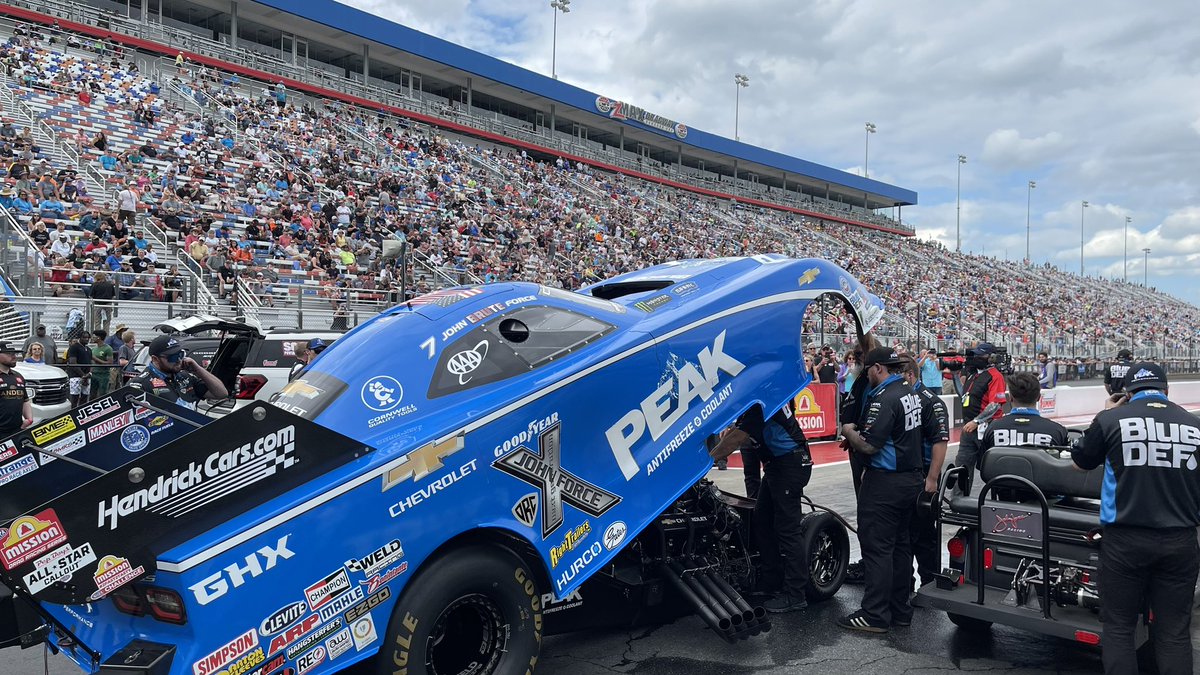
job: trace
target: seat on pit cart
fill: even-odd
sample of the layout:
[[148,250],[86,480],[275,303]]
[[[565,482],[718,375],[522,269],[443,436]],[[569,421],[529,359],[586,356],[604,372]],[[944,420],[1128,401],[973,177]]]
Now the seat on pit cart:
[[[986,452],[979,470],[985,482],[1002,475],[1013,475],[1025,478],[1035,484],[1047,498],[1052,499],[1056,496],[1064,496],[1088,499],[1100,499],[1103,476],[1103,466],[1086,472],[1076,468],[1071,460],[1055,458],[1042,449],[1026,447],[995,447]],[[1009,484],[1003,487],[1010,488],[1016,486]]]

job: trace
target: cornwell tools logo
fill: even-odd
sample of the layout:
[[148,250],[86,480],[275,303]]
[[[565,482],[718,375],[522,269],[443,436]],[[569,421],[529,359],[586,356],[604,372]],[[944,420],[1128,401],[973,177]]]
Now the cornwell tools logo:
[[600,516],[619,503],[621,498],[564,470],[561,466],[560,423],[555,423],[538,435],[539,452],[535,453],[523,445],[510,454],[493,462],[494,467],[536,488],[539,492],[542,504],[542,529],[544,539],[564,523],[564,501],[594,518]]
[[255,484],[297,464],[299,460],[292,455],[295,448],[295,426],[290,425],[232,449],[215,452],[207,456],[202,463],[190,462],[187,467],[173,470],[169,475],[160,475],[147,487],[125,496],[113,495],[109,500],[98,502],[98,528],[103,528],[107,522],[109,530],[117,530],[120,518],[143,510],[172,518],[179,518],[221,498]]

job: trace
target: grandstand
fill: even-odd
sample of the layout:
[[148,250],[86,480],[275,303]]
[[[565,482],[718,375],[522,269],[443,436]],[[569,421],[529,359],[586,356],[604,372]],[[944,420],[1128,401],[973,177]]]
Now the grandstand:
[[[333,72],[314,57],[300,63],[296,29],[313,30],[307,47],[319,52],[314,22],[277,11],[273,3],[236,3],[245,27],[259,11],[275,11],[291,53],[248,40],[244,31],[216,35],[165,17],[175,4],[164,0],[162,15],[125,17],[126,6],[52,2],[0,6],[1,100],[7,117],[0,133],[9,197],[0,193],[0,245],[7,301],[0,310],[0,333],[26,336],[33,321],[60,323],[72,306],[101,317],[89,292],[98,268],[121,278],[117,319],[143,332],[167,316],[198,311],[248,317],[265,325],[326,327],[339,319],[354,323],[393,303],[443,286],[518,279],[570,288],[666,260],[773,252],[829,258],[849,270],[887,301],[890,316],[880,330],[892,340],[946,347],[984,338],[1025,356],[1041,348],[1058,355],[1106,358],[1123,345],[1164,358],[1193,359],[1198,309],[1150,289],[953,251],[914,238],[904,222],[886,215],[916,201],[915,193],[683,128],[666,131],[601,117],[590,126],[565,106],[550,106],[550,120],[519,118],[537,104],[503,99],[515,85],[548,98],[560,83],[543,85],[513,66],[492,67],[493,79],[447,90],[447,65],[434,69],[422,55],[395,54],[396,65],[368,56]],[[116,194],[132,184],[141,207],[127,233],[99,224],[117,217]],[[817,341],[846,340],[844,318],[831,310],[810,325]],[[137,250],[149,247],[158,262],[142,271]],[[425,78],[404,65],[426,65]],[[447,63],[467,57],[450,48]]]

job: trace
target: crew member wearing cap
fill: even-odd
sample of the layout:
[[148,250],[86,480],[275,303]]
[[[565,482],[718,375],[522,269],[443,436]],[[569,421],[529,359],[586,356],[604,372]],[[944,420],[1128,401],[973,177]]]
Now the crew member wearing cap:
[[176,338],[167,334],[154,338],[148,347],[150,362],[143,373],[129,382],[130,386],[134,386],[186,408],[196,409],[196,404],[200,399],[218,400],[228,398],[228,390],[222,382],[193,359],[187,356]]
[[25,340],[22,346],[22,352],[27,353],[31,344],[37,343],[43,346],[45,364],[50,365],[54,365],[60,361],[57,346],[55,340],[48,336],[45,325],[39,324],[35,330],[35,335],[31,336]]
[[1134,634],[1139,615],[1147,608],[1153,615],[1153,638],[1158,673],[1192,673],[1193,655],[1190,640],[1191,611],[1200,562],[1196,528],[1200,525],[1200,470],[1197,453],[1200,448],[1200,425],[1195,417],[1168,400],[1166,371],[1154,363],[1132,363],[1124,379],[1124,393],[1113,394],[1072,452],[1072,460],[1080,469],[1089,470],[1105,465],[1101,497],[1100,521],[1103,527],[1099,587],[1103,602],[1100,615],[1103,622],[1102,661],[1106,673],[1138,673]]
[[1132,363],[1133,355],[1129,349],[1121,349],[1117,355],[1117,361],[1111,364],[1105,369],[1104,378],[1104,385],[1107,391],[1110,395],[1119,393],[1123,391],[1123,381]]
[[925,486],[926,472],[923,459],[921,398],[903,379],[904,361],[893,349],[881,347],[869,351],[864,359],[865,373],[870,383],[859,422],[842,424],[842,432],[851,451],[864,456],[866,465],[858,498],[858,534],[862,550],[865,586],[861,609],[837,620],[839,627],[877,633],[887,632],[890,626],[909,626],[913,610],[909,603],[912,574],[912,556],[909,538],[910,523],[917,499]]
[[987,430],[975,420],[995,403],[995,408],[988,421],[998,419],[1004,414],[1002,407],[1005,397],[1006,383],[1003,375],[991,362],[991,358],[997,351],[991,343],[982,342],[967,350],[965,366],[967,373],[963,397],[963,419],[968,421],[963,425],[955,466],[966,467],[960,488],[964,495],[969,493],[978,459],[980,435]]
[[294,380],[327,346],[325,342],[319,338],[312,338],[305,346],[303,350],[297,357],[298,363],[293,366],[289,374],[289,381]]
[[[921,399],[922,429],[922,457],[925,480],[923,493],[936,493],[941,471],[945,461],[950,434],[949,418],[945,405],[937,393],[925,386],[920,377],[920,366],[912,356],[904,354],[904,379]],[[941,544],[933,509],[916,509],[910,521],[909,535],[912,552],[916,562],[920,586],[930,583],[941,570]]]
[[21,351],[15,344],[7,341],[0,341],[0,439],[10,436],[33,423],[31,400],[28,395],[24,378],[13,370]]

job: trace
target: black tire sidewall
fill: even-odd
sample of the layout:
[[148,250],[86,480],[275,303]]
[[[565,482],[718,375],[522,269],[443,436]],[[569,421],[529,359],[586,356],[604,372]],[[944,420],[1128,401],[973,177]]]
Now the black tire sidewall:
[[500,611],[507,636],[493,675],[526,675],[533,672],[539,654],[543,631],[541,594],[536,577],[517,555],[499,546],[472,546],[448,552],[428,561],[407,586],[394,608],[380,651],[376,672],[382,675],[420,675],[425,673],[430,634],[443,611],[459,598],[476,593],[488,596]]
[[[809,601],[818,602],[832,598],[843,584],[849,562],[849,540],[847,530],[832,514],[825,512],[816,512],[807,515],[802,522],[802,541],[805,557],[810,563],[810,579],[806,591],[806,596]],[[811,575],[811,557],[818,544],[818,539],[822,533],[827,533],[841,558],[838,572],[833,580],[827,585],[819,586]]]

